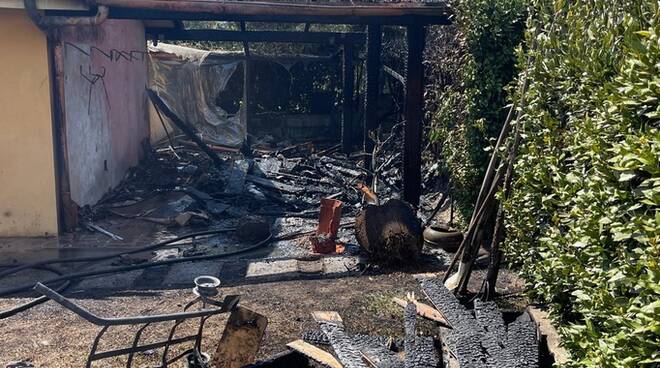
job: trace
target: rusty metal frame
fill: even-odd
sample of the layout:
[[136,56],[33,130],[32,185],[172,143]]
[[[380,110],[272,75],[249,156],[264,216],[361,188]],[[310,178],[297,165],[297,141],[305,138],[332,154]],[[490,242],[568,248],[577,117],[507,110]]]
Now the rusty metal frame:
[[[201,355],[202,333],[206,320],[213,316],[233,310],[239,301],[239,295],[226,295],[223,301],[213,300],[210,295],[196,292],[197,297],[184,306],[183,312],[157,315],[108,318],[101,317],[94,314],[41,283],[37,283],[34,290],[63,306],[89,322],[102,328],[97,334],[92,344],[85,367],[91,368],[94,361],[125,355],[129,356],[125,367],[132,367],[135,353],[162,348],[164,348],[160,367],[164,368],[190,354]],[[101,339],[111,326],[124,326],[126,325],[140,325],[133,338],[131,347],[97,352]],[[162,323],[165,322],[174,322],[167,339],[160,341],[143,345],[139,344],[143,331],[153,323]],[[199,326],[196,334],[174,338],[176,330],[184,321],[199,317]],[[194,347],[168,359],[168,353],[171,346],[183,344],[194,340]],[[195,305],[201,305],[200,309],[193,311],[187,311]],[[207,305],[212,305],[218,308],[207,308]]]

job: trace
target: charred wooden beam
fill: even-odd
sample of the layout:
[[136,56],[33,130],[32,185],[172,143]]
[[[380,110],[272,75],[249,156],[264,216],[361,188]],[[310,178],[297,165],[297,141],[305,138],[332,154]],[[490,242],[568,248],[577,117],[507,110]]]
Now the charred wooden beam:
[[539,361],[539,349],[537,335],[537,328],[536,324],[526,311],[508,326],[507,339],[504,351],[497,361],[498,366],[503,367],[538,367]]
[[53,110],[52,114],[53,120],[53,135],[55,143],[56,180],[58,196],[58,226],[60,230],[67,231],[74,231],[78,224],[78,206],[72,199],[70,185],[66,119],[65,107],[65,96],[64,63],[63,44],[61,40],[55,38],[49,37],[47,43],[50,69],[50,75],[52,86],[52,92]]
[[159,110],[183,132],[192,140],[196,143],[203,152],[206,153],[218,169],[223,170],[224,166],[223,161],[218,157],[217,153],[210,149],[208,145],[198,136],[195,128],[184,121],[168,106],[156,92],[150,89],[147,89],[147,94],[158,110]]
[[416,334],[416,319],[417,309],[415,303],[408,303],[404,309],[404,325],[405,335],[404,346],[406,367],[410,366],[409,365],[410,357],[410,353],[413,349],[415,344]]
[[342,365],[347,368],[368,368],[363,361],[359,350],[354,344],[351,339],[344,331],[343,321],[337,312],[328,312],[318,311],[312,313],[314,319],[319,325],[321,330],[327,337]]
[[156,37],[160,40],[166,41],[181,40],[204,41],[252,42],[298,43],[335,44],[358,43],[364,43],[366,36],[362,33],[352,32],[348,33],[334,32],[306,32],[284,31],[236,31],[201,29],[152,28],[146,28],[146,34],[150,37]]
[[461,368],[470,367],[494,367],[527,368],[538,367],[538,341],[536,337],[537,331],[536,325],[526,312],[514,322],[506,326],[499,311],[493,302],[483,302],[475,299],[474,312],[474,317],[442,283],[438,278],[421,280],[422,290],[435,306],[447,319],[453,327],[444,339],[447,346],[458,361]]
[[481,343],[488,353],[488,363],[494,366],[498,366],[496,360],[502,355],[503,347],[506,337],[506,327],[502,315],[497,306],[494,302],[486,302],[476,299],[474,303],[474,311],[477,324],[481,329]]
[[316,345],[331,345],[326,335],[322,331],[318,330],[307,330],[301,335],[301,339],[306,342]]
[[352,149],[353,145],[353,103],[355,78],[354,74],[354,46],[351,44],[344,44],[343,49],[343,84],[342,91],[343,95],[342,118],[341,135],[342,149],[345,153],[349,153]]
[[433,339],[429,337],[418,337],[416,331],[416,320],[417,308],[414,303],[408,303],[405,308],[404,315],[405,338],[404,343],[405,358],[404,363],[404,368],[434,368],[438,366],[439,360],[434,346]]
[[502,315],[495,302],[484,302],[479,299],[475,299],[474,304],[474,310],[477,323],[481,328],[486,329],[490,332],[495,334],[499,341],[503,341],[506,333],[506,327]]
[[[216,1],[210,1],[188,0],[184,1],[150,0],[135,1],[131,0],[91,0],[91,5],[101,5],[110,7],[110,17],[116,17],[119,9],[127,17],[127,13],[136,18],[140,15],[151,19],[218,20],[236,21],[240,20],[251,21],[311,23],[354,23],[367,24],[371,23],[390,24],[450,24],[450,13],[448,7],[442,3],[428,4],[408,2],[404,3],[373,3],[358,5],[352,3],[336,4],[295,3],[255,1],[238,1],[234,0]],[[166,14],[177,18],[165,18]]]
[[423,76],[424,72],[422,63],[425,33],[424,27],[420,25],[407,27],[408,57],[407,56],[405,114],[403,172],[403,198],[414,206],[418,206],[421,193],[421,158],[423,106]]
[[373,367],[384,368],[404,368],[404,362],[399,355],[390,349],[389,344],[391,342],[387,337],[381,336],[355,335],[351,336],[351,340],[368,364]]
[[452,326],[452,330],[447,335],[444,341],[449,349],[458,361],[461,368],[474,368],[486,366],[488,356],[483,350],[481,341],[482,335],[481,331],[477,327],[475,319],[446,287],[442,283],[439,279],[426,279],[421,282],[422,290],[432,303],[445,317]]
[[476,331],[457,332],[453,330],[446,337],[445,342],[448,348],[456,358],[460,368],[476,368],[491,367],[488,364],[488,357],[481,344],[481,334]]
[[405,368],[435,368],[439,366],[439,358],[434,343],[433,338],[428,336],[423,337],[417,337],[415,340],[415,344],[412,351],[406,351],[406,357]]
[[452,327],[454,330],[464,326],[470,329],[476,324],[474,318],[447,288],[442,283],[439,279],[433,278],[431,279],[425,279],[421,281],[421,286],[424,293],[438,311],[442,314]]
[[[363,135],[363,143],[364,151],[368,153],[373,152],[374,143],[369,136],[369,132],[376,129],[379,125],[378,110],[378,97],[380,89],[379,77],[382,66],[381,60],[382,38],[382,30],[380,25],[369,25],[367,31],[366,79],[365,108],[365,113]],[[373,169],[370,166],[371,160],[367,160],[369,169]]]

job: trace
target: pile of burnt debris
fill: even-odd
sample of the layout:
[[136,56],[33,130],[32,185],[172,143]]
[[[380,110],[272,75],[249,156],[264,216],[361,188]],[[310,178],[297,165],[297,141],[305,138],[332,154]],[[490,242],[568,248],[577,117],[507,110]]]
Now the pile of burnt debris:
[[[308,235],[310,250],[316,253],[342,253],[345,245],[337,239],[340,227],[354,226],[353,238],[373,261],[387,263],[411,262],[419,259],[424,244],[456,249],[467,247],[463,235],[433,221],[438,213],[452,204],[435,175],[424,176],[425,193],[418,209],[399,198],[402,184],[400,126],[395,125],[385,136],[374,135],[375,150],[370,153],[345,154],[333,142],[275,143],[266,137],[241,150],[207,143],[192,128],[163,106],[156,104],[180,130],[179,136],[167,132],[167,139],[148,149],[144,162],[132,170],[124,181],[96,205],[81,212],[83,222],[88,229],[121,240],[119,236],[98,225],[106,218],[114,217],[152,222],[187,235],[119,253],[82,259],[52,260],[17,266],[0,273],[0,278],[27,269],[48,267],[57,277],[0,291],[0,296],[35,290],[42,296],[0,314],[0,320],[52,299],[102,329],[92,345],[88,362],[127,354],[129,367],[136,352],[163,348],[162,367],[184,358],[188,367],[308,367],[321,366],[354,368],[371,367],[539,367],[539,345],[536,324],[527,312],[506,319],[493,301],[459,301],[456,295],[464,296],[459,286],[457,294],[447,288],[451,267],[443,278],[434,277],[420,278],[421,288],[430,304],[424,304],[410,295],[406,300],[396,298],[392,301],[403,307],[405,338],[399,341],[386,336],[350,335],[337,312],[313,312],[319,328],[286,345],[290,349],[266,361],[254,362],[267,324],[266,317],[238,306],[238,296],[220,297],[217,288],[220,283],[214,276],[200,276],[195,281],[195,297],[181,313],[120,318],[103,318],[93,314],[61,295],[73,280],[182,262],[215,259],[260,247],[273,241]],[[114,258],[164,249],[184,239],[218,234],[236,231],[250,247],[217,254],[182,253],[179,259],[162,259],[141,263],[99,268],[93,266]],[[97,352],[99,341],[110,326],[140,325],[130,348]],[[204,322],[212,315],[231,313],[213,356],[201,352],[201,339]],[[316,225],[313,231],[298,229],[289,233],[275,233],[265,218],[291,218],[308,219]],[[150,323],[173,323],[168,340],[145,345],[139,345],[141,333]],[[175,330],[185,320],[198,318],[200,322],[198,334],[174,338]],[[417,316],[433,321],[439,330],[434,336],[421,336],[417,328]],[[168,355],[168,347],[193,341],[195,347],[173,356]],[[83,262],[83,267],[68,273],[52,269],[51,264],[73,264]],[[451,266],[459,261],[457,252]],[[205,229],[191,233],[189,228]],[[55,290],[44,285],[59,285]]]
[[[425,194],[418,210],[399,199],[402,185],[401,158],[402,137],[400,124],[394,125],[387,133],[373,132],[374,152],[341,153],[341,146],[332,141],[289,143],[262,137],[253,141],[249,148],[238,149],[206,142],[194,127],[181,120],[156,96],[152,96],[159,108],[178,127],[177,134],[166,129],[167,137],[151,147],[146,147],[146,156],[141,164],[131,170],[125,179],[94,206],[81,210],[81,222],[88,230],[99,232],[120,241],[122,237],[103,227],[102,220],[108,218],[137,219],[163,225],[177,235],[198,227],[208,229],[244,222],[245,218],[258,218],[267,221],[278,218],[319,220],[319,226],[311,243],[317,253],[327,253],[336,248],[327,246],[337,235],[338,227],[356,224],[355,236],[349,235],[348,242],[354,244],[356,240],[374,259],[389,262],[418,258],[421,252],[422,220],[435,216],[439,210],[450,206],[446,191],[446,183],[433,174],[424,177]],[[384,234],[390,232],[383,226],[393,221],[401,225],[396,234],[401,236],[390,242]],[[277,234],[281,238],[296,234]]]
[[[388,368],[401,367],[427,368],[446,367],[490,367],[531,368],[540,366],[539,350],[540,342],[537,336],[537,325],[527,312],[517,315],[508,325],[494,302],[484,302],[478,299],[474,301],[474,307],[472,311],[466,309],[453,294],[436,278],[420,279],[422,290],[433,306],[419,302],[411,294],[406,301],[394,297],[395,302],[403,307],[405,337],[401,341],[384,336],[352,335],[347,333],[341,317],[335,312],[312,312],[314,320],[319,324],[319,330],[305,332],[301,339],[287,344],[289,350],[270,359],[251,365],[251,367],[307,367],[316,366],[357,368],[378,367]],[[436,337],[419,335],[417,328],[417,315],[436,322],[439,332]]]
[[[147,149],[147,155],[141,164],[131,170],[123,182],[104,197],[95,207],[85,209],[84,214],[87,220],[94,220],[106,215],[133,216],[164,224],[174,224],[153,213],[126,214],[117,209],[131,206],[152,197],[171,192],[180,192],[188,195],[189,209],[195,219],[209,223],[215,218],[238,217],[250,215],[314,218],[318,216],[320,197],[343,201],[343,214],[353,216],[363,207],[365,193],[374,192],[381,198],[398,198],[401,192],[401,155],[397,146],[401,144],[401,137],[394,126],[392,133],[380,146],[380,155],[376,160],[372,170],[366,168],[371,155],[359,153],[349,155],[339,152],[340,146],[327,142],[308,142],[293,144],[269,142],[268,137],[252,145],[250,152],[211,144],[205,144],[214,157],[201,150],[197,144],[184,135],[173,136]],[[422,209],[428,211],[442,195],[437,190],[423,198]],[[429,178],[426,187],[437,188],[442,186]],[[365,187],[366,182],[375,182],[370,188]],[[367,193],[366,202],[371,201]]]

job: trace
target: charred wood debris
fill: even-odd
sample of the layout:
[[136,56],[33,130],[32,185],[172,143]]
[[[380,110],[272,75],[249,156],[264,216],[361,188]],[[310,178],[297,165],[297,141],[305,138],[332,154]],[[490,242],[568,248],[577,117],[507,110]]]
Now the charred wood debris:
[[[210,220],[214,217],[238,217],[248,215],[277,216],[293,216],[313,219],[318,216],[320,197],[342,200],[344,214],[355,215],[361,206],[363,194],[357,185],[365,182],[373,173],[364,168],[362,157],[338,153],[339,145],[333,145],[326,148],[322,145],[309,142],[272,147],[267,143],[256,143],[250,155],[233,148],[207,144],[219,159],[219,164],[215,164],[186,137],[178,135],[171,143],[167,141],[148,150],[143,162],[129,172],[126,179],[102,199],[95,207],[85,209],[85,220],[94,220],[113,213],[112,209],[127,206],[160,193],[176,191],[188,194],[198,202],[196,210],[205,212]],[[401,187],[400,157],[399,153],[378,159],[380,164],[376,172],[380,177],[378,194],[382,197],[397,197]],[[391,151],[397,151],[392,143]]]
[[[364,221],[369,206],[382,203],[384,198],[389,198],[370,220],[382,224],[394,218],[398,223],[417,228],[410,233],[421,233],[421,221],[415,222],[419,216],[433,216],[441,201],[445,202],[446,193],[434,193],[424,197],[420,211],[416,214],[412,207],[397,198],[401,187],[399,126],[394,126],[390,135],[377,142],[372,171],[366,169],[364,154],[347,155],[339,152],[340,146],[315,142],[284,144],[274,147],[265,140],[254,143],[250,152],[204,143],[220,159],[220,166],[186,136],[171,137],[149,151],[144,163],[133,170],[125,181],[88,214],[97,217],[116,213],[117,204],[130,204],[156,194],[175,191],[185,193],[195,199],[185,211],[193,213],[190,223],[208,226],[217,219],[249,216],[319,218],[319,198],[339,199],[344,205],[342,217]],[[289,350],[269,360],[252,363],[252,367],[288,366],[373,367],[423,368],[428,367],[538,367],[539,345],[536,325],[526,312],[507,325],[494,302],[474,300],[472,310],[467,309],[438,277],[420,280],[421,288],[431,305],[421,303],[409,295],[407,300],[395,298],[394,302],[402,307],[406,338],[398,340],[385,336],[354,335],[347,332],[340,316],[334,312],[314,312],[319,329],[305,332],[300,339],[287,345]],[[420,336],[416,328],[418,316],[434,321],[441,332],[436,337]],[[407,253],[405,248],[393,250],[386,246],[378,250],[396,253],[392,257],[398,260],[407,259],[396,252]],[[424,186],[434,188],[439,186],[427,176]],[[366,233],[359,235],[360,227],[356,227],[356,237],[379,236]],[[377,185],[364,189],[370,179]],[[282,239],[301,234],[280,234]],[[364,249],[373,257],[375,249]],[[388,241],[379,238],[370,244]],[[359,242],[368,248],[369,240]],[[381,254],[373,258],[382,260],[386,258]],[[404,239],[401,244],[415,243]]]
[[[210,228],[228,219],[263,218],[290,218],[317,219],[323,225],[323,209],[319,209],[320,200],[334,200],[344,206],[340,213],[346,223],[325,223],[330,228],[355,224],[355,237],[371,260],[382,262],[418,261],[422,245],[422,224],[429,225],[440,208],[448,205],[446,187],[434,172],[435,166],[430,162],[424,163],[424,194],[419,210],[399,199],[402,187],[402,124],[394,125],[388,134],[373,132],[374,150],[371,155],[363,152],[348,154],[340,152],[341,146],[332,142],[274,143],[267,137],[254,141],[251,146],[240,149],[215,145],[200,138],[190,126],[164,111],[183,134],[167,133],[167,138],[152,147],[145,147],[146,156],[140,165],[132,169],[120,185],[106,195],[96,206],[83,208],[80,219],[87,229],[105,234],[117,240],[122,238],[96,224],[105,217],[137,218],[177,228],[196,227]],[[301,338],[287,345],[289,350],[269,360],[252,363],[265,328],[265,321],[249,343],[237,340],[229,344],[239,344],[212,359],[222,367],[249,365],[255,367],[296,366],[429,368],[434,367],[537,367],[539,352],[536,325],[526,312],[507,325],[494,302],[475,300],[471,311],[437,278],[420,278],[421,287],[430,305],[417,301],[411,294],[406,301],[395,297],[393,302],[402,307],[405,337],[401,340],[380,336],[356,335],[348,333],[340,316],[335,312],[314,312],[313,317],[319,326],[318,330],[305,332]],[[184,194],[168,205],[176,210],[165,215],[154,209],[136,213],[124,210],[149,199],[171,193]],[[417,330],[417,316],[434,321],[440,332],[436,337],[421,336]],[[315,234],[309,230],[270,235],[274,239],[284,240]],[[227,354],[234,356],[235,364],[222,359]],[[191,366],[206,367],[208,362],[199,362]],[[396,231],[386,226],[397,223]],[[241,355],[237,350],[252,351]]]
[[[508,324],[494,302],[475,300],[473,311],[468,310],[451,291],[447,289],[438,278],[420,277],[421,289],[434,307],[422,304],[409,295],[402,311],[405,334],[403,340],[390,337],[348,333],[339,313],[328,311],[313,312],[312,316],[319,326],[318,330],[305,331],[300,339],[287,345],[291,351],[287,354],[303,354],[311,363],[295,366],[316,366],[358,368],[376,367],[389,368],[424,368],[447,367],[475,368],[490,367],[522,368],[539,367],[539,342],[536,323],[527,312],[516,316]],[[423,312],[427,308],[437,308],[436,312],[443,316],[443,322],[436,325],[440,330],[439,338],[421,335],[417,329],[418,317],[430,318]],[[278,359],[256,362],[249,367],[279,367]]]
[[[397,124],[387,133],[376,137],[375,155],[358,152],[347,154],[340,152],[341,146],[329,140],[297,143],[276,142],[269,136],[253,141],[249,149],[220,146],[200,139],[191,139],[194,134],[176,134],[168,132],[168,137],[153,145],[145,147],[146,154],[141,164],[131,169],[124,180],[92,207],[87,206],[80,210],[80,223],[89,230],[101,233],[118,240],[120,236],[112,233],[97,224],[109,217],[133,218],[165,225],[178,232],[177,228],[212,227],[233,220],[237,221],[246,217],[266,219],[287,218],[314,223],[319,219],[321,198],[337,200],[342,204],[342,227],[352,226],[357,215],[369,204],[379,204],[400,197],[402,185],[402,124]],[[419,211],[415,211],[408,205],[415,222],[418,216],[425,220],[436,213],[441,206],[448,207],[446,183],[434,174],[425,175],[423,186],[427,194],[423,195]],[[170,202],[165,210],[158,208],[140,208],[139,204],[153,198],[164,198]],[[290,239],[308,235],[308,231],[294,232],[274,234],[276,239]],[[414,236],[421,237],[421,222],[414,227]],[[425,171],[431,172],[438,166],[428,162]],[[410,258],[417,258],[418,254],[413,253]]]

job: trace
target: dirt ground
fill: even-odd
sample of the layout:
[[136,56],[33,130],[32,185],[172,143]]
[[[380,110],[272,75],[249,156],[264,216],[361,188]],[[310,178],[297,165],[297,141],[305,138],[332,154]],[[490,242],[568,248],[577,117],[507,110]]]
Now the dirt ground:
[[[384,274],[335,279],[277,282],[222,288],[222,294],[241,294],[241,305],[265,315],[269,319],[266,335],[258,355],[262,359],[286,349],[285,344],[299,337],[304,331],[318,329],[309,314],[316,310],[336,310],[343,317],[349,333],[355,333],[399,337],[403,335],[402,309],[390,302],[393,296],[404,297],[406,293],[412,291],[422,300],[418,284],[411,273],[393,272]],[[50,300],[44,304],[0,322],[2,341],[0,345],[0,364],[6,364],[12,361],[29,360],[37,367],[83,367],[92,342],[99,328],[85,321]],[[190,290],[134,291],[121,293],[108,297],[90,299],[69,295],[75,302],[104,317],[164,313],[180,311],[185,303],[193,298]],[[100,349],[129,347],[136,328],[112,328],[102,341]],[[221,334],[227,315],[210,318],[206,325],[204,351],[212,352],[213,346]],[[166,337],[171,325],[161,324],[151,326],[144,331],[142,341],[147,343]],[[152,367],[160,361],[160,351],[137,354],[134,367]],[[94,367],[111,367],[124,366],[126,357],[95,362]],[[419,327],[428,335],[435,335],[437,330],[431,322],[425,321]],[[0,309],[6,309],[26,299],[1,299]],[[511,281],[506,274],[503,278],[503,286],[512,291],[523,286]],[[193,323],[188,323],[181,331],[191,333],[196,328]],[[184,367],[183,362],[179,362],[175,367]]]

